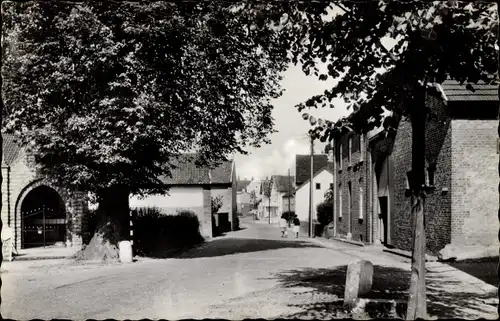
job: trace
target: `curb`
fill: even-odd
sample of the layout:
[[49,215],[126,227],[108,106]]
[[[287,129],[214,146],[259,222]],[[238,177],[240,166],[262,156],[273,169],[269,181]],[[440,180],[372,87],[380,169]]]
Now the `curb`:
[[[383,248],[383,252],[385,252],[397,255],[408,258],[412,259],[412,255],[411,252],[398,249]],[[430,255],[426,254],[426,256],[425,254],[426,262],[437,262],[438,260],[439,259],[435,256]]]
[[339,241],[341,242],[350,244],[359,246],[364,248],[365,244],[361,242],[355,241],[339,238],[332,238],[332,240]]
[[326,243],[330,243],[327,241],[335,241],[349,244],[354,245],[361,247],[365,247],[365,244],[357,241],[353,241],[339,238],[332,238],[328,239],[323,237],[315,237],[310,239],[311,240],[316,240],[317,242]]
[[47,260],[66,259],[70,259],[74,257],[72,256],[34,256],[30,257],[16,257],[10,262],[21,261],[28,261]]

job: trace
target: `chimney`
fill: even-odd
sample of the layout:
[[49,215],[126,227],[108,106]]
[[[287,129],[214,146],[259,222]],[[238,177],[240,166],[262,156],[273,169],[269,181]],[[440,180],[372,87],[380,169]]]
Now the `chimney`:
[[333,162],[334,160],[334,151],[333,149],[329,149],[327,154],[328,156],[327,161],[329,162]]

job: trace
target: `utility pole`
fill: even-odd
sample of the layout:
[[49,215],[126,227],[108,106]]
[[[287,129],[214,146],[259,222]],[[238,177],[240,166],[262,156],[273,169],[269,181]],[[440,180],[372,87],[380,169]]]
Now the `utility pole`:
[[291,203],[291,190],[290,173],[290,169],[288,169],[288,210],[289,216],[288,214],[289,227],[291,224]]
[[336,195],[337,177],[336,158],[335,139],[333,139],[332,142],[333,162],[333,182],[332,193],[332,197],[333,207],[332,205],[333,211],[333,236],[336,237],[336,229],[337,225],[336,220],[336,214],[335,216],[336,210]]
[[313,235],[313,223],[312,219],[313,215],[313,170],[314,148],[314,138],[312,132],[310,135],[310,187],[309,206],[310,204],[309,211],[309,237],[311,238]]
[[271,224],[271,192],[272,176],[270,180],[269,179],[268,189],[269,194],[268,196],[269,200],[268,204],[269,202],[269,224]]
[[46,245],[46,231],[45,214],[45,205],[42,206],[43,223],[43,246],[45,249]]

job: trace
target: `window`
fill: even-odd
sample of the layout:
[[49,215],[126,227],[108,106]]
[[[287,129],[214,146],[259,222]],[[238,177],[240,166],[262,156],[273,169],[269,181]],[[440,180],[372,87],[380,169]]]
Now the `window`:
[[348,205],[349,213],[348,211],[349,217],[348,215],[349,219],[352,217],[352,203],[353,205],[352,198],[352,186],[351,182],[348,182]]
[[351,166],[352,164],[351,159],[352,161],[352,137],[349,137],[348,144],[348,166]]
[[430,187],[434,187],[435,185],[435,165],[431,165],[427,168],[426,179],[426,185]]
[[339,209],[338,214],[339,212],[339,218],[343,217],[342,216],[342,205],[343,207],[342,200],[342,186],[343,185],[339,184]]
[[334,183],[330,183],[329,186],[330,189],[333,190]]
[[316,190],[320,190],[321,188],[321,184],[320,183],[316,183]]
[[339,144],[339,170],[342,170],[343,161],[342,144]]
[[359,145],[360,151],[360,157],[359,161],[363,161],[364,159],[364,135],[362,134],[360,134],[360,141]]

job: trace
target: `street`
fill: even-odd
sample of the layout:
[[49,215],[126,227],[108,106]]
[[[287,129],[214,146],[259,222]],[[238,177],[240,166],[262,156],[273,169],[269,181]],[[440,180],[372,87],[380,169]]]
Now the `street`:
[[[333,315],[329,308],[338,297],[342,297],[345,278],[345,267],[351,260],[363,257],[375,265],[375,275],[373,295],[377,297],[396,294],[400,296],[407,291],[410,265],[408,259],[387,254],[367,251],[353,245],[338,242],[328,248],[302,238],[281,239],[278,226],[242,219],[243,229],[208,242],[176,259],[142,259],[132,264],[83,264],[70,261],[54,261],[10,262],[5,265],[6,272],[2,273],[2,301],[1,310],[3,318],[22,319],[50,319],[54,318],[81,319],[133,319],[148,318],[152,319],[217,318],[235,319],[252,318],[292,318],[296,317],[321,318],[342,317],[337,314]],[[486,317],[495,309],[491,308],[481,315]]]

